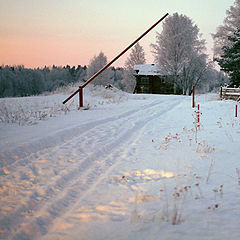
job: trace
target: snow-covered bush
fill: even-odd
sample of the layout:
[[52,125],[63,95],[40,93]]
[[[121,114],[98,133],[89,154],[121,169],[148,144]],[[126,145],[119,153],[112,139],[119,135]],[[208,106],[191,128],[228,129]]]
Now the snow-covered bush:
[[55,117],[60,114],[67,114],[70,110],[74,108],[73,102],[69,105],[64,105],[60,102],[52,102],[51,100],[47,101],[40,100],[40,98],[34,99],[34,97],[29,98],[13,98],[5,99],[1,100],[0,109],[0,122],[7,123],[17,123],[20,125],[29,125],[36,124],[39,120],[43,120],[47,119],[51,117]]

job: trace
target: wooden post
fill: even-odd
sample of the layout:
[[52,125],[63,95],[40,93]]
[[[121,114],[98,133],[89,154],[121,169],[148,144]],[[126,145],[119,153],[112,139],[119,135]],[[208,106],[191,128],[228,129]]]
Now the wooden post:
[[83,107],[83,89],[80,85],[79,88],[79,108]]
[[235,117],[237,117],[237,105],[236,103],[235,110]]
[[195,106],[195,86],[193,86],[192,93],[192,108],[196,107]]
[[220,99],[222,99],[222,86],[220,89]]

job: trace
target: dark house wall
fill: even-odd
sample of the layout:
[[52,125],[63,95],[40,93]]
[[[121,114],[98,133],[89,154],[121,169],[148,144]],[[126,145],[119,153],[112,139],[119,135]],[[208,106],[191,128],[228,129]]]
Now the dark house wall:
[[[136,75],[136,86],[134,92],[135,93],[141,93],[160,94],[174,94],[174,88],[173,83],[169,77],[163,76],[153,76],[149,75],[149,76],[140,75]],[[181,91],[177,90],[177,94],[180,94],[180,92]]]

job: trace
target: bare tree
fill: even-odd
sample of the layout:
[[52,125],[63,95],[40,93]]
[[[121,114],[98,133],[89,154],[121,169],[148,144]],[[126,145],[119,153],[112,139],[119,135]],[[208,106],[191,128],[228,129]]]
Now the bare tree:
[[231,42],[229,41],[228,36],[232,36],[240,27],[240,0],[235,0],[234,5],[235,6],[230,6],[230,7],[226,12],[226,17],[224,20],[223,25],[221,25],[217,28],[217,32],[215,34],[211,34],[214,40],[214,58],[218,58],[223,53],[222,51],[222,47],[225,46],[231,46]]
[[135,88],[136,82],[133,69],[136,64],[146,64],[145,53],[143,48],[138,42],[132,49],[130,54],[125,63],[124,72],[123,82],[124,90],[128,92],[133,92]]

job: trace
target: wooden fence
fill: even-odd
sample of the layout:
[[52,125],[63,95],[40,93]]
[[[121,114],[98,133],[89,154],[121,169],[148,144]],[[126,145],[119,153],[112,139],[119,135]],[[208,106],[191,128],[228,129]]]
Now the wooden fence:
[[220,92],[220,98],[223,99],[230,99],[240,101],[240,88],[233,88],[221,87]]

